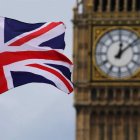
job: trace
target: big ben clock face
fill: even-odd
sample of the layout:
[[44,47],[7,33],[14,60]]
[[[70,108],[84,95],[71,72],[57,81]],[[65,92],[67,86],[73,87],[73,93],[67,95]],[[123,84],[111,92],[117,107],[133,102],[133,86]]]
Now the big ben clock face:
[[132,76],[139,68],[140,66],[140,38],[133,32],[129,30],[123,29],[114,29],[116,30],[112,30],[104,34],[99,40],[96,46],[95,54],[96,58],[96,63],[100,70],[105,74],[110,77],[119,78],[123,78]]

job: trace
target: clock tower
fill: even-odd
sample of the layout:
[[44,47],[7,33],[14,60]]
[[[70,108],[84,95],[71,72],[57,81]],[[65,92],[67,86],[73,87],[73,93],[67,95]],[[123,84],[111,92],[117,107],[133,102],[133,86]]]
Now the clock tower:
[[77,4],[74,10],[74,17],[73,21],[74,37],[73,58],[74,62],[74,75],[73,73],[75,88],[75,97],[76,119],[76,140],[140,140],[140,0],[77,0]]

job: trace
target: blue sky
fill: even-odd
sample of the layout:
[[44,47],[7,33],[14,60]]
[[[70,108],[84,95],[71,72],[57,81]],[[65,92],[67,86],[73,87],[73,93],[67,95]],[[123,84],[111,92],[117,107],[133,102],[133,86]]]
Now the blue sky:
[[[74,140],[75,136],[75,110],[73,106],[73,94],[68,95],[49,85],[43,84],[30,84],[20,87],[16,88],[1,95],[0,96],[0,139],[3,140],[56,140],[54,139],[61,140]],[[66,49],[64,53],[72,60],[72,25],[71,21],[72,17],[72,9],[75,4],[75,0],[0,0],[0,16],[12,18],[31,23],[37,22],[50,21],[62,21],[67,25],[66,36],[65,40],[66,42]]]

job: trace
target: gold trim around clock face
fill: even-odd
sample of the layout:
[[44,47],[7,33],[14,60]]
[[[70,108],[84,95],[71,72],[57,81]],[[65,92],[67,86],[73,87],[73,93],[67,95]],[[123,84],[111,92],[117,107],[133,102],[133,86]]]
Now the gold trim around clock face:
[[103,35],[104,35],[109,32],[116,29],[116,30],[118,29],[122,29],[130,31],[134,33],[139,37],[140,37],[140,27],[136,26],[129,27],[127,26],[115,26],[111,27],[107,26],[97,26],[93,28],[93,45],[92,54],[94,55],[92,55],[93,73],[92,79],[96,81],[97,79],[97,81],[100,80],[125,80],[123,81],[128,80],[140,80],[140,68],[137,69],[132,75],[128,77],[124,77],[120,78],[112,77],[108,75],[100,69],[96,63],[95,53],[97,44]]

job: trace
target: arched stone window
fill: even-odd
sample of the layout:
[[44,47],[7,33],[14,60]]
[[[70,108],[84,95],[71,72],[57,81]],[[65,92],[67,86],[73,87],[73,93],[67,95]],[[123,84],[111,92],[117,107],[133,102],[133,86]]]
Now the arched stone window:
[[105,124],[104,120],[105,116],[105,112],[101,112],[99,117],[100,117],[99,130],[99,140],[104,140],[105,138]]
[[132,0],[128,0],[127,5],[127,11],[132,11]]
[[97,99],[97,89],[93,88],[92,91],[91,95],[92,101],[96,101]]
[[109,112],[108,115],[108,121],[107,134],[108,140],[112,140],[113,138],[113,116],[114,118],[113,112]]
[[98,127],[99,127],[98,123],[99,125],[99,117],[97,113],[95,112],[97,111],[93,111],[91,114],[91,118],[90,116],[91,120],[90,119],[91,128],[91,133],[90,131],[91,136],[90,134],[91,139],[93,139],[93,140],[98,138],[99,136]]
[[98,11],[99,4],[99,0],[93,0],[94,10],[95,12]]
[[116,0],[111,0],[111,11],[115,11]]
[[111,101],[113,100],[114,96],[114,92],[112,88],[109,88],[108,91],[108,100]]
[[139,11],[140,11],[140,0],[136,0],[136,10]]
[[102,3],[103,4],[102,7],[102,11],[106,11],[107,9],[107,0],[103,0]]
[[134,140],[138,140],[139,139],[138,136],[139,135],[138,128],[138,124],[139,114],[136,110],[133,114],[133,120],[134,118],[133,122],[134,120],[133,129],[133,138]]
[[126,112],[124,116],[124,121],[125,123],[124,128],[124,132],[125,140],[129,140],[130,136],[130,125],[129,121],[130,117],[130,113],[128,112]]
[[127,88],[123,91],[125,91],[124,94],[124,98],[126,101],[130,99],[130,90],[131,89]]
[[119,11],[123,11],[124,9],[124,0],[119,0]]

